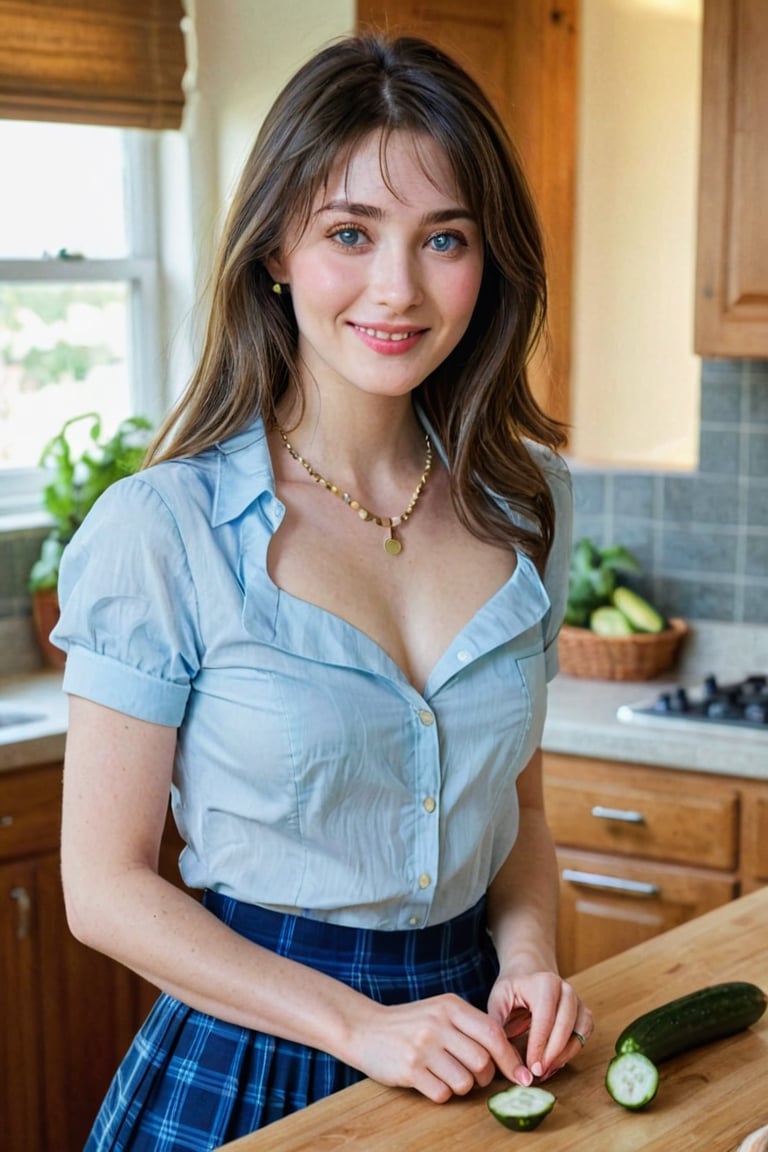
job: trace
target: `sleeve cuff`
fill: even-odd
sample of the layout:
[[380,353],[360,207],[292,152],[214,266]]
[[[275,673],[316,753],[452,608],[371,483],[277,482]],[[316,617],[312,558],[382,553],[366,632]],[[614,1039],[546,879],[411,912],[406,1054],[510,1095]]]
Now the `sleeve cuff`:
[[172,683],[137,670],[108,657],[74,644],[68,651],[63,680],[63,690],[68,694],[79,696],[141,720],[177,728],[183,719],[190,690],[189,685]]

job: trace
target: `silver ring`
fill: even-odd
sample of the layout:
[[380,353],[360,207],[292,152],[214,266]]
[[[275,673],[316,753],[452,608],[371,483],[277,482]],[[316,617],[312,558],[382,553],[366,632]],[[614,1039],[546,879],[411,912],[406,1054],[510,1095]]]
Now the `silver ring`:
[[586,1037],[576,1030],[573,1030],[572,1035],[578,1039],[580,1043],[582,1048],[586,1045]]

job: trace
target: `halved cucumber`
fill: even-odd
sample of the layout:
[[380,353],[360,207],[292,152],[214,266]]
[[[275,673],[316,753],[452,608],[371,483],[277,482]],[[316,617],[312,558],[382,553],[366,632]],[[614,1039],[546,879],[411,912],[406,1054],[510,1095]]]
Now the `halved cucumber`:
[[486,1104],[494,1117],[507,1128],[517,1131],[530,1131],[536,1128],[551,1111],[557,1098],[550,1092],[539,1087],[526,1087],[515,1085],[489,1097]]
[[659,1075],[658,1070],[651,1060],[639,1052],[626,1052],[614,1057],[609,1063],[605,1079],[606,1088],[613,1099],[626,1109],[636,1111],[645,1107],[655,1097],[659,1083]]

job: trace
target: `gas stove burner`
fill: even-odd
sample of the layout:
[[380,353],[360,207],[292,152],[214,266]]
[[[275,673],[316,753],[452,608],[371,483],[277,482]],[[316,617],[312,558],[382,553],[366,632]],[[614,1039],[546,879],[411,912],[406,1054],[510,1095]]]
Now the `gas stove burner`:
[[619,709],[619,719],[629,720],[646,718],[673,719],[704,723],[716,723],[768,730],[768,674],[750,675],[739,681],[720,684],[715,675],[709,674],[700,687],[690,688],[680,686],[664,691],[653,701],[633,706],[624,706]]

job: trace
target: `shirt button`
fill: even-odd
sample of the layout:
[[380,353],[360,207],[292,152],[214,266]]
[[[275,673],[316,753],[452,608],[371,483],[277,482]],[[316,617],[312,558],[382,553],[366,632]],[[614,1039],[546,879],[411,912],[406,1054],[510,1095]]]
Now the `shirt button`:
[[425,889],[429,887],[431,883],[431,878],[428,874],[424,873],[419,876],[418,880],[418,884],[420,889]]
[[434,813],[436,806],[436,800],[431,796],[427,796],[423,801],[423,807],[427,813]]
[[409,918],[409,924],[414,927],[419,925],[420,921],[419,917],[414,915]]
[[433,714],[428,709],[421,709],[418,714],[421,723],[426,726],[430,726],[434,724],[435,719]]
[[463,649],[457,652],[457,657],[458,661],[462,662],[466,662],[471,659],[471,653],[467,650]]

